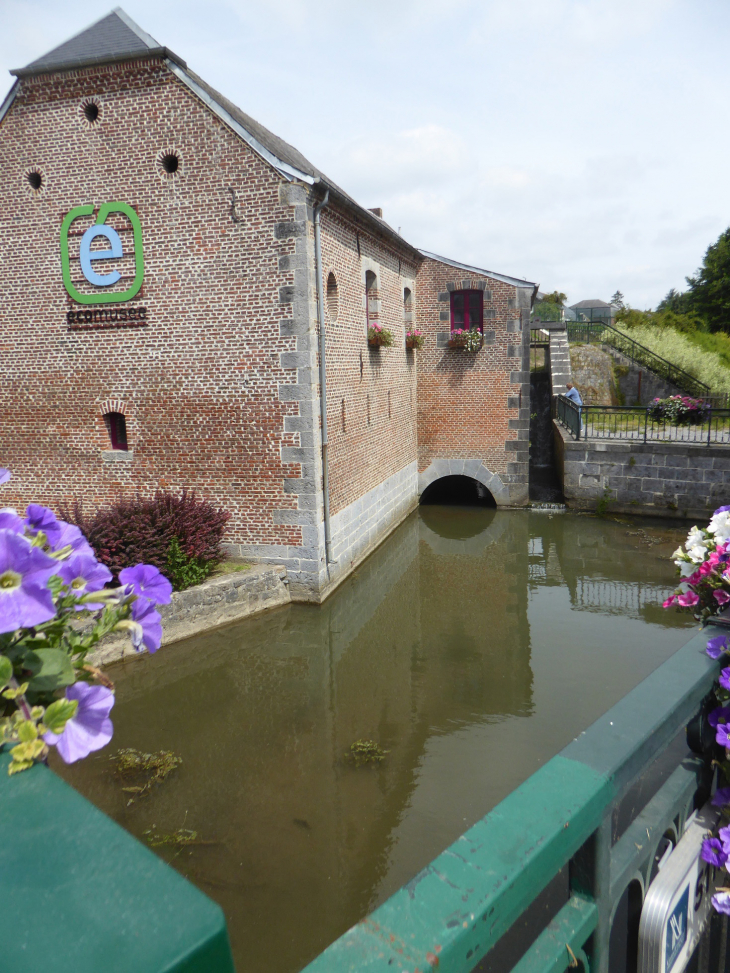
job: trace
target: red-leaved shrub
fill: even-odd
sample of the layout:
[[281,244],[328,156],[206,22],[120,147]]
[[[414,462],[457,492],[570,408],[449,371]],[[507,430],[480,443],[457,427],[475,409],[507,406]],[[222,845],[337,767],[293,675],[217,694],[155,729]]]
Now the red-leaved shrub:
[[[121,569],[140,563],[154,565],[167,575],[176,589],[187,587],[186,574],[179,571],[180,557],[193,568],[195,576],[202,580],[218,564],[226,558],[221,546],[224,530],[230,514],[184,489],[178,497],[167,491],[158,491],[153,498],[121,500],[109,507],[100,508],[94,515],[87,516],[80,502],[60,506],[59,511],[63,519],[79,526],[93,548],[98,560],[107,565],[116,577]],[[171,543],[175,556],[170,560]]]

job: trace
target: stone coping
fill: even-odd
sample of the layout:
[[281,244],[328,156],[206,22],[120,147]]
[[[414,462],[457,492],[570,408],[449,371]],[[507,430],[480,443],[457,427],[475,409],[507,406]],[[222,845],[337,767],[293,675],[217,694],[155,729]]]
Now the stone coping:
[[[286,568],[280,565],[255,564],[245,570],[215,576],[196,586],[173,594],[171,604],[158,606],[163,626],[162,647],[211,629],[238,621],[259,612],[290,603],[291,599],[288,584]],[[132,648],[129,637],[113,637],[104,641],[86,657],[90,665],[102,666],[123,658],[141,656]]]

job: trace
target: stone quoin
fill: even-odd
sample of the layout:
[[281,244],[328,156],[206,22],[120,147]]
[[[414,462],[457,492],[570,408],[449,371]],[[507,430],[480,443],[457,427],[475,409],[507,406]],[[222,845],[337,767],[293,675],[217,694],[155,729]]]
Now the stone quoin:
[[[294,599],[319,601],[402,520],[418,501],[419,484],[456,471],[479,479],[499,505],[524,505],[528,497],[529,311],[537,285],[419,251],[391,228],[377,211],[363,208],[294,149],[229,102],[118,9],[21,70],[0,109],[0,266],[5,289],[2,302],[0,463],[14,472],[2,503],[20,506],[32,500],[53,506],[79,497],[91,508],[126,496],[187,487],[231,512],[226,543],[238,556],[286,566]],[[318,273],[325,330],[327,449],[324,471],[320,389]],[[468,325],[484,333],[478,352],[448,347],[451,330]],[[394,335],[392,347],[372,348],[366,330],[376,322]],[[404,347],[409,326],[425,333],[422,351]]]

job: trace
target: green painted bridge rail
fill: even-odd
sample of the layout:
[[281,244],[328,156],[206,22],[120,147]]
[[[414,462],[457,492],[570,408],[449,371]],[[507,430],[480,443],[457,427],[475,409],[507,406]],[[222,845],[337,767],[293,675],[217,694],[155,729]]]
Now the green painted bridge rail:
[[42,764],[9,778],[9,754],[0,752],[0,971],[11,973],[235,973],[222,909]]
[[[712,779],[710,757],[691,753],[681,735],[688,723],[692,724],[688,738],[700,751],[699,738],[707,736],[702,711],[721,665],[706,657],[707,633],[696,636],[588,729],[528,779],[380,907],[337,940],[305,968],[305,973],[431,973],[487,973],[554,973],[582,967],[585,973],[606,973],[610,970],[634,968],[638,921],[629,921],[649,884],[667,837],[676,842],[690,813],[709,798]],[[533,942],[506,962],[499,951],[510,939],[531,942],[521,924],[562,877],[566,888],[553,916],[544,913]],[[653,795],[650,779],[660,773],[663,781]]]

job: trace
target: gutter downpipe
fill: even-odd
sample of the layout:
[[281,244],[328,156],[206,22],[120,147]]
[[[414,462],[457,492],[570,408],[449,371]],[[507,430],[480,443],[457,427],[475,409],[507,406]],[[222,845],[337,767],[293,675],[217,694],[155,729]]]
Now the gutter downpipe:
[[320,232],[320,212],[327,206],[329,198],[329,188],[322,200],[314,206],[315,267],[319,329],[319,367],[323,483],[324,528],[327,571],[329,575],[329,563],[336,563],[331,556],[331,541],[328,480],[328,460],[327,455],[328,441],[325,342],[326,342],[322,271],[321,241]]

